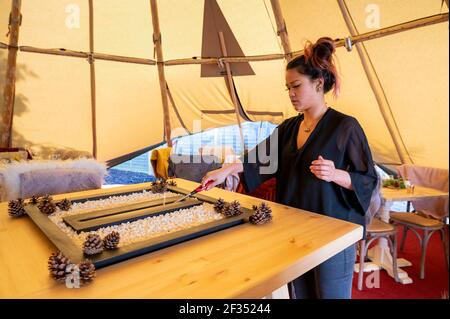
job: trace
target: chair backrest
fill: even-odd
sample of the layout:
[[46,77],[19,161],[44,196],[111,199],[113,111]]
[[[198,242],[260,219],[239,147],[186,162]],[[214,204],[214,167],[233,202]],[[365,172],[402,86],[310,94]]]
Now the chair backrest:
[[171,147],[161,147],[163,148],[154,149],[151,154],[150,161],[151,164],[154,172],[154,176],[157,178],[161,178],[166,179],[169,177],[168,173],[169,161],[169,157],[171,153],[172,149]]
[[[413,184],[435,189],[446,192],[449,190],[449,173],[448,169],[433,168],[409,164],[404,164],[396,168],[402,178],[407,179]],[[442,198],[417,200],[411,201],[416,211],[420,211],[428,215],[430,215],[436,218],[441,219],[449,215],[449,197],[440,197]]]
[[181,178],[189,180],[196,182],[200,182],[207,172],[220,168],[222,165],[217,157],[209,155],[184,155],[172,154],[169,158],[169,166],[168,170],[169,176]]

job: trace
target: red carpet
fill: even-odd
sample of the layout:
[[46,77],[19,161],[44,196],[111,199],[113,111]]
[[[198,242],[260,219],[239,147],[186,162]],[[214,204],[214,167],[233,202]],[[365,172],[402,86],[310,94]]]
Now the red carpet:
[[[434,233],[429,242],[425,265],[425,279],[421,280],[419,277],[420,269],[420,246],[418,238],[409,230],[403,253],[398,249],[399,258],[404,258],[411,262],[412,266],[403,268],[413,280],[413,283],[404,285],[396,282],[383,270],[380,271],[380,288],[370,288],[364,287],[362,291],[357,290],[357,277],[358,273],[354,272],[353,287],[353,299],[432,299],[449,298],[449,274],[446,266],[442,241],[439,233]],[[399,228],[398,242],[400,246],[402,228]],[[365,278],[370,273],[365,273]]]

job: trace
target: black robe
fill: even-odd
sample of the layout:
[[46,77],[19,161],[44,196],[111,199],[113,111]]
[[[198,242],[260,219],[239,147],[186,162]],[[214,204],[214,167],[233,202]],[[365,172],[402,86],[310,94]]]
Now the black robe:
[[[243,160],[244,171],[242,175],[245,189],[250,192],[257,188],[260,184],[273,177],[277,178],[276,195],[276,201],[286,205],[348,221],[361,225],[365,227],[365,214],[369,206],[372,193],[377,184],[377,175],[368,143],[363,130],[356,119],[333,109],[329,107],[302,147],[297,149],[297,135],[300,124],[303,119],[303,114],[287,119],[275,129],[271,136],[244,155]],[[332,160],[336,168],[348,171],[350,175],[353,190],[346,189],[333,182],[327,182],[316,177],[310,170],[312,161],[318,159],[319,155],[328,160]],[[272,152],[269,163],[262,152],[265,146],[268,155],[272,137],[272,142],[278,142],[278,151]],[[261,172],[261,168],[266,170],[277,161],[277,171]]]

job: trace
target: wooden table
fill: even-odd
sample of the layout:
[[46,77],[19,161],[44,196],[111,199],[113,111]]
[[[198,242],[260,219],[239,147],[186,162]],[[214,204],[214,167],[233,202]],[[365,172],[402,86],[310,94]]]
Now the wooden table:
[[[362,238],[362,226],[274,203],[269,203],[273,210],[273,221],[265,225],[257,226],[247,223],[100,269],[93,283],[79,289],[69,289],[51,279],[47,270],[47,259],[56,248],[28,217],[10,218],[7,213],[7,203],[0,203],[0,297],[5,298],[259,298],[263,297],[331,257]],[[259,199],[215,188],[203,194],[214,197],[221,197],[228,201],[237,199],[246,207],[259,203]],[[150,184],[140,184],[114,188],[104,189],[54,196],[56,201],[65,197],[74,199],[93,194],[111,194],[118,191],[127,191],[139,189]],[[178,187],[192,189],[199,184],[178,179]]]
[[[382,192],[383,206],[380,212],[380,216],[383,221],[389,222],[390,216],[390,212],[393,202],[404,201],[411,201],[420,199],[444,197],[449,195],[448,192],[444,192],[437,190],[420,186],[415,186],[413,193],[406,189],[398,189],[382,188]],[[380,238],[377,245],[368,251],[368,256],[372,262],[365,264],[364,271],[372,271],[381,269],[385,269],[390,276],[394,278],[392,263],[392,256],[389,250],[388,244],[386,239]],[[397,261],[399,279],[402,284],[408,284],[413,282],[406,272],[400,267],[412,266],[411,262],[400,257]]]

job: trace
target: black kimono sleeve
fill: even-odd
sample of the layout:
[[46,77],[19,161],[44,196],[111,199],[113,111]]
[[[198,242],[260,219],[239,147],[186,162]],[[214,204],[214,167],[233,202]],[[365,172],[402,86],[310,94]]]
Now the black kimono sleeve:
[[241,175],[241,179],[243,182],[244,187],[247,192],[252,192],[260,185],[271,178],[275,177],[278,167],[278,145],[280,126],[273,131],[271,135],[252,149],[244,154],[241,158],[243,166],[243,172]]
[[346,125],[345,130],[346,132],[342,135],[347,138],[341,140],[345,150],[345,160],[348,165],[347,170],[350,176],[353,191],[342,188],[344,197],[349,205],[362,215],[365,215],[370,205],[372,194],[377,185],[378,179],[371,153],[366,137],[359,123],[354,119],[350,125]]

